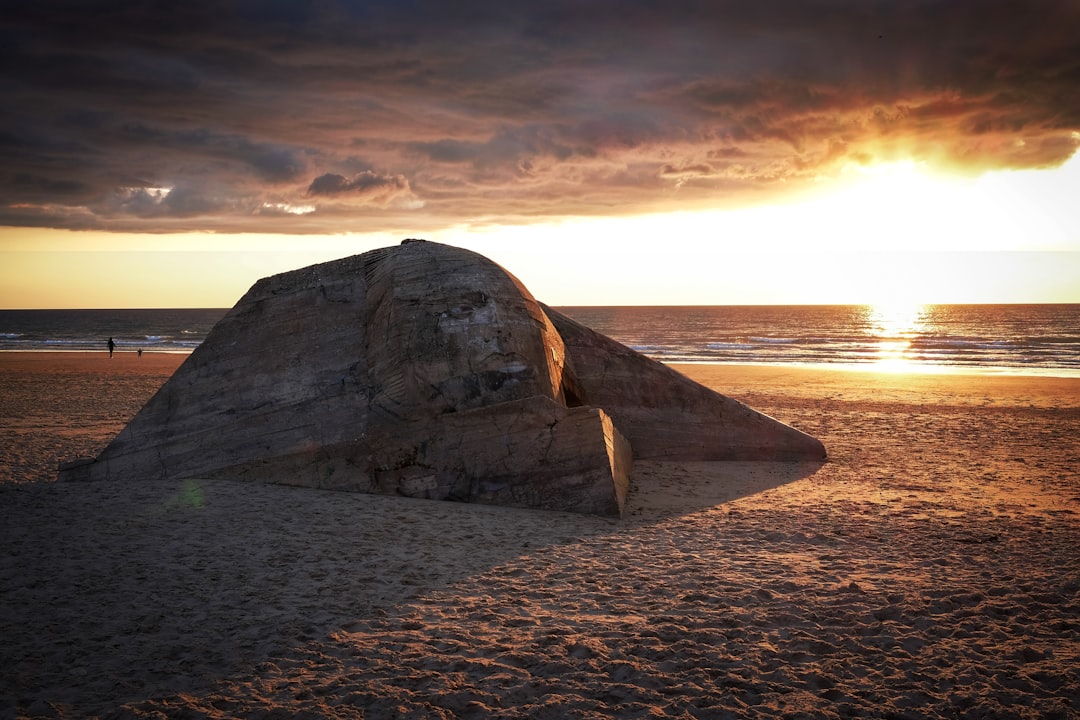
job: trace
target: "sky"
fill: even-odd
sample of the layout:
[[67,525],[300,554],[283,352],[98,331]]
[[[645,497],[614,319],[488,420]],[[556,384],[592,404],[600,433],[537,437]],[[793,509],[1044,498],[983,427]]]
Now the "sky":
[[1080,101],[1080,3],[1075,0],[849,0],[468,2],[231,0],[133,3],[42,0],[4,8],[0,33],[0,307],[230,307],[258,277],[419,237],[471,248],[499,262],[550,304],[737,304],[847,302],[1080,302]]

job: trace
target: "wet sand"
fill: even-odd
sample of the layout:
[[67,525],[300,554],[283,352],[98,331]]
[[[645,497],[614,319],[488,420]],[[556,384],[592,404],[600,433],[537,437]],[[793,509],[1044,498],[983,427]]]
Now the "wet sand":
[[1072,718],[1080,710],[1080,379],[913,375],[742,366],[681,366],[693,378],[821,438],[831,453],[828,464],[638,462],[624,520],[217,481],[53,483],[56,460],[97,453],[176,367],[184,356],[0,353],[0,667],[0,717],[253,717],[420,718],[793,717]]

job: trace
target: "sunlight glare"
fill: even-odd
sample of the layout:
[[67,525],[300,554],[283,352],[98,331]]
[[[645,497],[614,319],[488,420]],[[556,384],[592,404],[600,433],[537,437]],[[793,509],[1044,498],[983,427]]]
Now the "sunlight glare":
[[913,372],[917,364],[910,354],[912,342],[920,333],[927,310],[927,306],[913,302],[902,301],[876,304],[868,307],[867,330],[876,345],[876,355],[873,369],[888,372]]

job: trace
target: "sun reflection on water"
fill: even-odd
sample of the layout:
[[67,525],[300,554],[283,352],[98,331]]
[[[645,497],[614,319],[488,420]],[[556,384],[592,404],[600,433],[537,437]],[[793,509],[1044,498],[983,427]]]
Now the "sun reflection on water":
[[922,330],[928,307],[920,303],[892,302],[875,304],[868,307],[867,328],[876,346],[873,364],[875,369],[888,372],[911,372],[916,370],[917,360],[910,352],[912,343]]

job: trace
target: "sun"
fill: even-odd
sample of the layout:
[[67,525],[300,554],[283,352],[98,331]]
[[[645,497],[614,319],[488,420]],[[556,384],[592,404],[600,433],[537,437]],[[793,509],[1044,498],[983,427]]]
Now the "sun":
[[870,304],[870,322],[875,331],[882,337],[893,338],[907,337],[918,330],[927,307],[925,304],[916,302],[889,302]]

